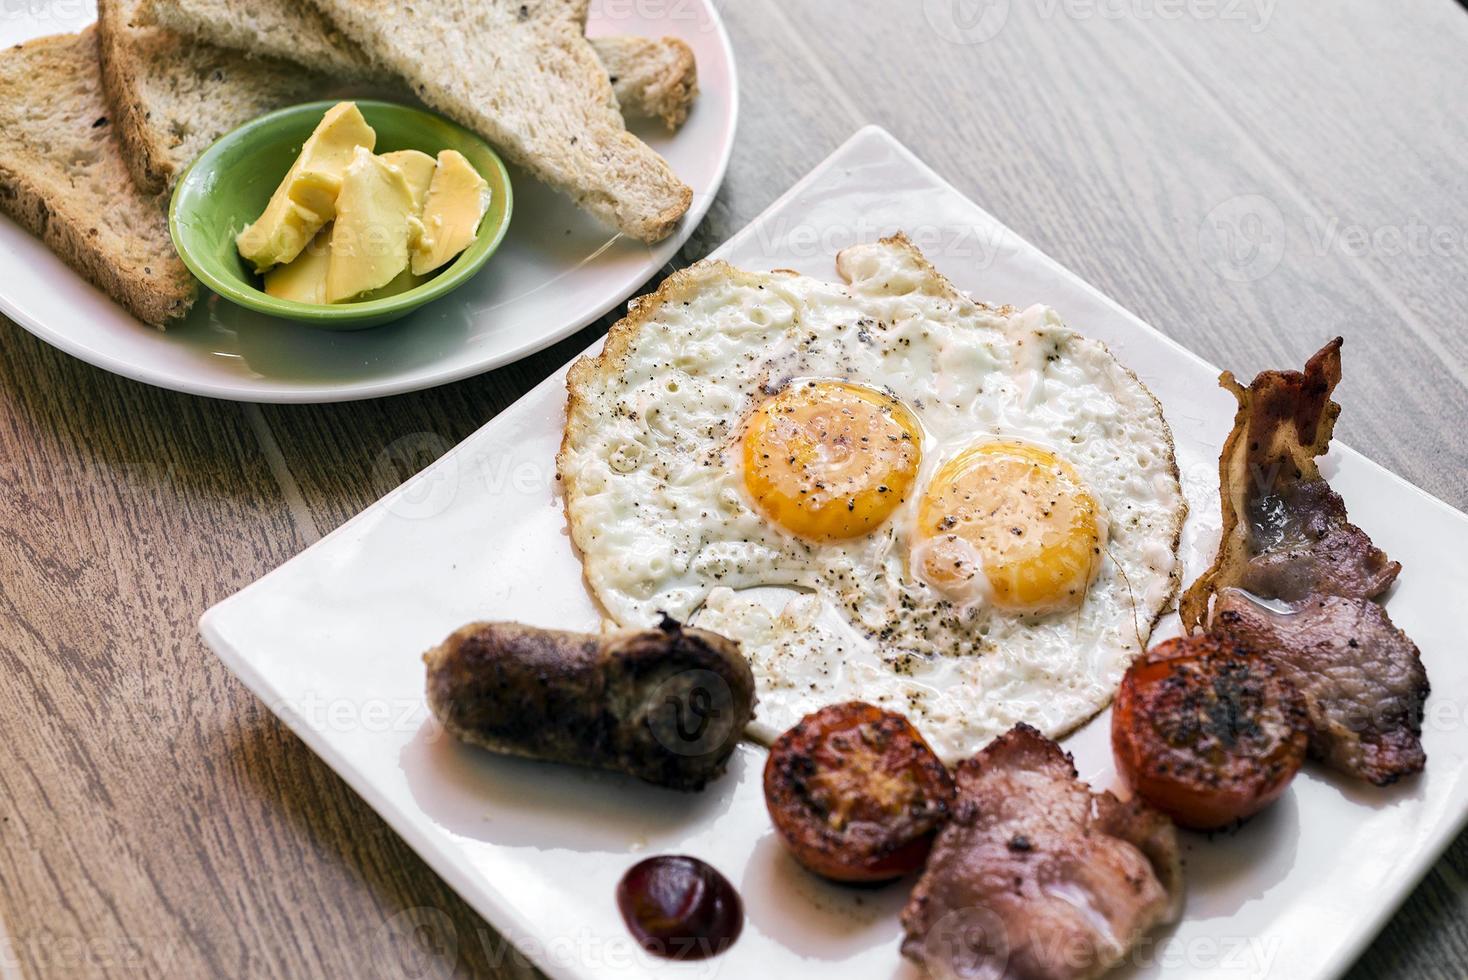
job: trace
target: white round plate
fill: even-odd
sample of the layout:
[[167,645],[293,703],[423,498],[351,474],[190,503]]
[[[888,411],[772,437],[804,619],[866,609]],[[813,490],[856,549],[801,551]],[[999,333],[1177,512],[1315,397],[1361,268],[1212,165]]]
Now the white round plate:
[[[468,377],[519,359],[566,337],[624,301],[669,261],[705,215],[723,178],[732,149],[738,108],[736,71],[728,38],[712,0],[681,0],[675,4],[593,3],[588,33],[681,37],[695,50],[701,92],[684,127],[670,135],[659,122],[637,124],[633,131],[655,148],[694,191],[693,205],[673,236],[652,247],[605,230],[562,196],[512,168],[516,201],[511,228],[499,250],[476,280],[400,322],[360,332],[328,332],[242,310],[204,290],[191,316],[163,333],[141,324],[72,271],[19,226],[0,215],[0,310],[41,339],[103,369],[160,387],[219,398],[259,402],[329,402],[376,397],[422,389]],[[45,5],[24,5],[0,26],[0,41],[9,45],[33,36],[80,29],[91,17],[60,19]]]

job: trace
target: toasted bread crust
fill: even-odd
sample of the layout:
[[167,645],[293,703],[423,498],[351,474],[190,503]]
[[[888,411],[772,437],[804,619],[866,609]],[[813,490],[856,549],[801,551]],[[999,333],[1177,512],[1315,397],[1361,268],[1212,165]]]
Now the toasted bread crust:
[[[197,285],[168,243],[163,202],[136,189],[128,178],[97,75],[97,34],[93,27],[77,35],[58,35],[35,40],[0,53],[0,169],[0,206],[84,277],[110,295],[142,321],[158,327],[186,313],[196,297]],[[7,119],[6,109],[20,109],[35,98],[64,100],[69,92],[73,101],[67,107],[68,122],[89,127],[87,131],[31,131],[25,118]],[[126,240],[104,215],[150,229],[149,241]],[[58,158],[84,145],[91,151],[90,170],[79,179],[71,159]]]
[[[140,14],[142,20],[220,47],[243,51],[253,56],[291,61],[344,80],[391,88],[404,84],[393,72],[377,63],[315,7],[300,0],[147,0]],[[683,124],[697,92],[696,69],[692,48],[678,38],[655,39],[631,36],[607,36],[590,39],[608,75],[625,118],[662,118],[672,130]]]
[[[387,0],[320,0],[319,6],[348,35],[408,81],[417,97],[494,142],[504,156],[564,193],[600,220],[635,238],[652,243],[668,236],[692,203],[692,192],[655,151],[626,131],[606,71],[582,32],[585,4],[574,0],[538,0],[526,4],[507,0],[421,0],[408,8]],[[426,48],[442,51],[459,69],[447,74],[424,62],[418,54]],[[489,50],[472,39],[492,35],[497,43]]]
[[161,193],[209,144],[238,126],[264,113],[325,94],[332,86],[321,75],[277,60],[260,58],[206,44],[142,21],[140,0],[99,0],[99,29],[104,88],[113,111],[131,172],[139,186],[151,193]]
[[607,72],[624,115],[630,118],[660,118],[671,132],[682,125],[697,94],[697,73],[693,51],[683,40],[673,37],[658,39],[625,36],[596,38],[591,41]]
[[342,80],[391,85],[398,83],[396,77],[345,36],[315,6],[303,0],[145,0],[139,16],[146,23],[158,25],[196,40],[259,57],[280,59],[320,71]]
[[160,194],[165,190],[174,172],[174,167],[148,124],[149,110],[141,98],[138,76],[142,68],[127,38],[128,26],[125,0],[98,0],[98,18],[99,56],[103,84],[125,160],[136,184],[147,193]]

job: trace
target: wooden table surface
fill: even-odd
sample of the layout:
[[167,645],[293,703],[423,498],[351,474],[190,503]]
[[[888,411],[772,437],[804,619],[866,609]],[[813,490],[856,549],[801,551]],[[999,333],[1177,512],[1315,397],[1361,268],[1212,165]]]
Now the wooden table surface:
[[[740,67],[743,116],[729,176],[708,219],[679,261],[692,261],[744,224],[865,122],[879,122],[993,214],[1168,335],[1238,373],[1295,364],[1336,331],[1347,337],[1341,438],[1456,507],[1468,507],[1468,46],[1468,13],[1452,0],[842,0],[741,0],[722,5]],[[405,435],[441,451],[466,436],[595,338],[605,322],[513,367],[430,392],[359,404],[256,408],[151,389],[87,366],[0,322],[0,792],[0,976],[533,976],[343,782],[288,732],[201,644],[194,624],[204,609],[293,555],[389,490],[385,449]],[[1353,976],[1461,978],[1468,967],[1468,837],[1459,838],[1365,955]]]

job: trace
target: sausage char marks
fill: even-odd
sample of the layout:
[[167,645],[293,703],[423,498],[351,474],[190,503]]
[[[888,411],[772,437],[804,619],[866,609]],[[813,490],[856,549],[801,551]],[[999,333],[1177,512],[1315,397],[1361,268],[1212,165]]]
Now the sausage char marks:
[[722,772],[754,710],[754,679],[736,643],[719,635],[666,620],[659,629],[588,634],[534,628],[514,623],[475,623],[462,628],[425,655],[429,707],[447,730],[463,740],[495,752],[621,771],[672,789],[698,790]]

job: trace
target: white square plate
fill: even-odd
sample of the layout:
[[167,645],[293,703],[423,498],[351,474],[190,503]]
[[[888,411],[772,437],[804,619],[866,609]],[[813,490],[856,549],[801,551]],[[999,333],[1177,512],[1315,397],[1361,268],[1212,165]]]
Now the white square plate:
[[[699,796],[684,796],[607,774],[491,756],[444,739],[424,706],[421,652],[467,621],[500,618],[547,626],[594,629],[599,622],[570,545],[553,473],[564,402],[564,371],[549,379],[413,480],[298,557],[204,615],[202,633],[221,658],[388,821],[467,901],[554,977],[677,975],[782,978],[911,976],[898,953],[898,915],[910,883],[863,891],[826,886],[797,869],[772,836],[759,788],[764,749],[742,745],[728,775]],[[1343,971],[1464,822],[1468,805],[1460,711],[1468,680],[1458,617],[1468,582],[1468,519],[1346,448],[1336,447],[1325,470],[1361,526],[1406,569],[1388,605],[1393,618],[1420,645],[1435,690],[1428,704],[1426,774],[1384,791],[1347,783],[1311,766],[1280,803],[1233,835],[1185,838],[1189,896],[1183,922],[1141,945],[1129,970],[1142,976],[1319,978]],[[1216,387],[1217,371],[1159,334],[1030,246],[938,177],[881,129],[865,128],[716,254],[738,265],[832,277],[836,250],[902,229],[959,285],[993,302],[1052,304],[1071,325],[1106,342],[1159,396],[1171,424],[1193,513],[1182,542],[1189,582],[1210,559],[1217,537],[1216,460],[1234,411],[1231,397]],[[649,960],[632,945],[614,905],[614,885],[628,865],[652,853],[689,853],[713,863],[739,887],[748,909],[744,936],[724,955],[701,964]],[[1105,715],[1065,741],[1085,779],[1102,788],[1114,780]],[[1347,338],[1346,371],[1368,369]]]

